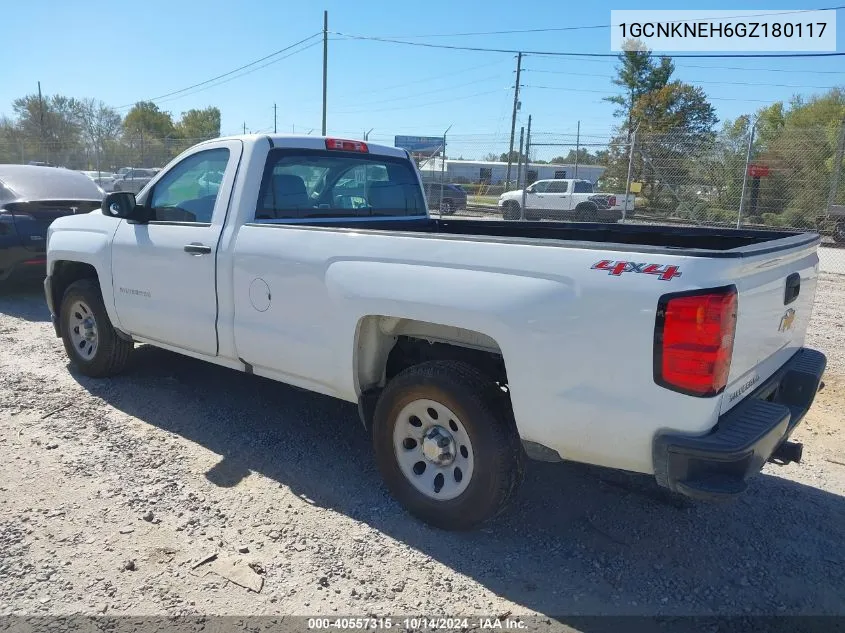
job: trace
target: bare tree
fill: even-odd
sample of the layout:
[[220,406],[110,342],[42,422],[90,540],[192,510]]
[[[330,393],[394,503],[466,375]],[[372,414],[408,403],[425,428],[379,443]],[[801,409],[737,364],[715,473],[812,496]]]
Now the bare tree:
[[94,154],[96,168],[99,172],[101,166],[101,161],[105,155],[108,143],[117,139],[122,128],[122,121],[120,115],[112,108],[101,101],[92,98],[80,101],[78,108],[78,117],[80,121],[85,139],[90,151]]

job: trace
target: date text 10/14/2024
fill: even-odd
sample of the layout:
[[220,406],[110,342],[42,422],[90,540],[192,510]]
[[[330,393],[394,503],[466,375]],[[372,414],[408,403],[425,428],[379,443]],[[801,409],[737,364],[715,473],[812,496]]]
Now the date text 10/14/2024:
[[351,630],[387,630],[391,629],[404,630],[467,630],[471,628],[480,629],[523,630],[527,628],[524,621],[504,616],[497,617],[414,617],[384,618],[362,617],[336,618],[308,618],[306,627],[310,630],[330,630],[334,629]]

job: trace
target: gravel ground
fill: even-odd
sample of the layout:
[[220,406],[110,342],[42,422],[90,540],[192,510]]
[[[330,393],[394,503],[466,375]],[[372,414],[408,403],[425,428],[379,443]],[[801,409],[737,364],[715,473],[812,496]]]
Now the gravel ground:
[[354,406],[148,347],[139,347],[125,376],[97,382],[69,371],[60,341],[54,337],[38,287],[6,289],[0,302],[0,615],[19,614],[460,614],[547,614],[579,628],[566,614],[845,614],[845,444],[841,431],[845,401],[845,277],[823,273],[808,343],[829,354],[826,386],[795,438],[806,443],[802,465],[768,466],[743,498],[732,504],[678,506],[643,478],[582,466],[531,463],[516,506],[491,527],[469,534],[442,533],[410,519],[388,496],[372,463],[368,436],[361,430]]

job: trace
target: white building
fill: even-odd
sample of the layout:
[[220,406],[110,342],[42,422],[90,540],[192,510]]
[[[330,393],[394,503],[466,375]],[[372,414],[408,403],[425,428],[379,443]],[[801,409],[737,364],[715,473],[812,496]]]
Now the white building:
[[[445,181],[452,183],[477,183],[502,184],[507,178],[507,162],[476,161],[445,159]],[[590,165],[578,165],[577,172],[574,164],[545,164],[529,163],[526,176],[529,183],[538,180],[560,178],[579,178],[596,183],[606,169],[604,166]],[[443,167],[441,158],[431,158],[419,164],[424,180],[439,180]],[[516,181],[517,173],[517,163],[512,163],[510,179],[512,183]],[[525,174],[525,165],[521,167]]]

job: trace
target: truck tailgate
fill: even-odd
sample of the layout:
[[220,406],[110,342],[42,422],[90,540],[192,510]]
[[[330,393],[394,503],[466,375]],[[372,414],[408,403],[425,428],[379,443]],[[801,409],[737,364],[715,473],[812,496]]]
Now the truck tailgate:
[[816,289],[819,259],[817,253],[818,241],[792,248],[736,259],[724,269],[724,283],[735,283],[738,292],[736,329],[728,381],[721,403],[721,413],[728,411],[788,361],[803,345],[812,310]]

